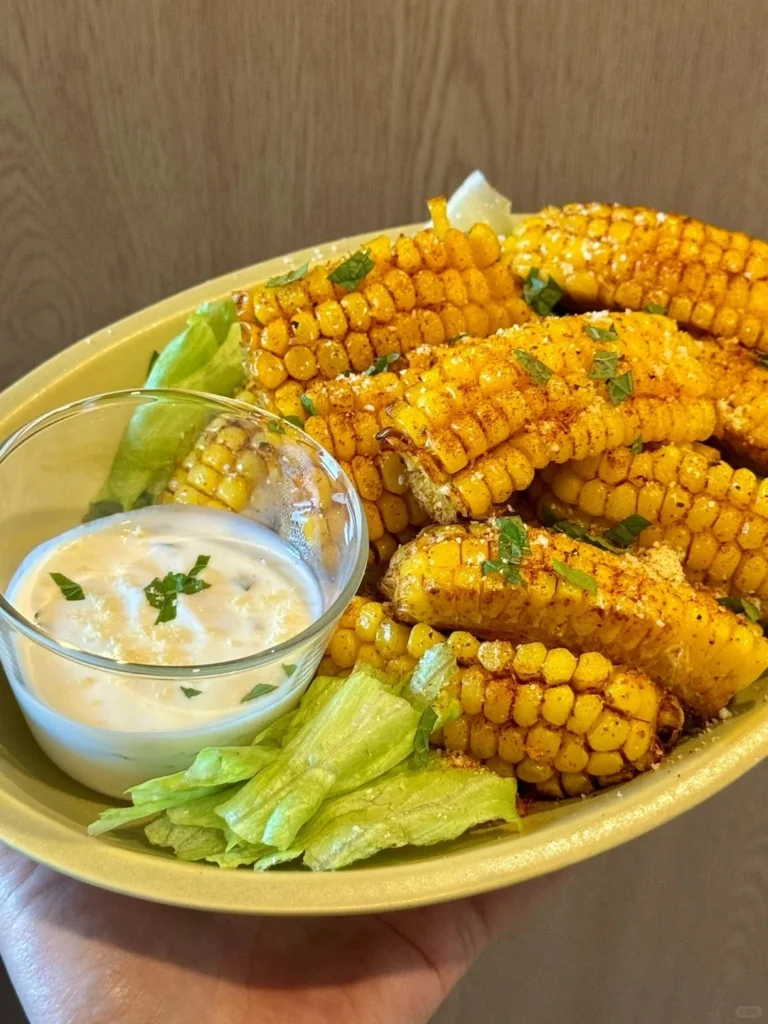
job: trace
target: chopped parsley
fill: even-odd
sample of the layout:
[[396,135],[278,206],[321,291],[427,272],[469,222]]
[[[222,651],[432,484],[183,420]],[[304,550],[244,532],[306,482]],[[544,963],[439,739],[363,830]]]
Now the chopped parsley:
[[181,686],[180,688],[184,694],[188,698],[192,698],[196,696],[202,694],[200,690],[190,687]]
[[597,379],[610,380],[616,377],[617,373],[619,355],[616,351],[603,350],[599,350],[595,352],[593,363],[588,375],[590,379]]
[[287,677],[291,677],[295,672],[298,667],[294,664],[282,664],[282,668]]
[[177,600],[178,594],[192,595],[209,588],[210,584],[199,578],[199,573],[206,568],[210,560],[210,555],[199,555],[189,574],[168,572],[164,578],[155,577],[143,590],[150,606],[158,610],[158,614],[155,624],[171,621],[177,617]]
[[374,364],[365,371],[365,375],[370,376],[375,376],[387,371],[390,365],[398,360],[401,357],[399,353],[392,352],[379,356]]
[[642,435],[638,435],[632,443],[630,451],[632,455],[638,455],[642,453],[644,449],[644,444],[643,440]]
[[282,418],[293,425],[303,429],[304,425],[304,421],[301,417],[293,415],[287,415]]
[[375,262],[370,256],[370,250],[361,250],[351,256],[334,269],[328,276],[328,280],[350,292],[358,287],[375,266]]
[[768,369],[768,352],[760,352],[754,354],[755,361],[758,365]]
[[537,313],[542,316],[550,316],[554,308],[563,296],[564,292],[552,277],[545,278],[541,276],[539,268],[533,267],[529,272],[525,280],[523,288],[523,296],[526,303]]
[[61,591],[67,601],[80,601],[85,599],[85,595],[81,585],[70,579],[63,574],[59,573],[51,572],[50,575]]
[[592,340],[607,341],[611,341],[618,340],[619,337],[614,324],[612,322],[608,328],[603,328],[591,325],[585,327],[585,332]]
[[534,384],[545,387],[553,372],[548,366],[523,349],[516,349],[515,354],[517,359]]
[[272,692],[278,688],[274,685],[261,683],[256,685],[241,699],[241,703],[245,703]]
[[268,422],[268,431],[272,433],[279,434],[285,434],[285,429],[283,425],[280,421],[275,419]]
[[555,572],[568,582],[594,596],[597,594],[597,584],[595,579],[590,575],[576,568],[573,568],[558,560],[553,560],[552,567]]
[[484,560],[482,567],[483,576],[496,572],[509,583],[526,587],[525,581],[520,574],[520,569],[523,557],[531,551],[527,535],[527,529],[519,515],[497,519],[496,524],[499,530],[498,545],[498,558],[493,560]]
[[651,302],[646,305],[643,310],[645,312],[656,315],[667,315],[668,312],[667,307]]
[[541,517],[544,525],[573,539],[581,541],[616,554],[622,553],[629,548],[637,536],[652,523],[642,516],[634,514],[627,517],[600,535],[592,535],[586,526],[567,520],[558,519],[552,510],[546,507],[541,510]]
[[417,725],[414,737],[414,749],[412,759],[412,767],[422,767],[426,765],[429,757],[429,739],[434,729],[438,716],[433,707],[427,705],[422,712]]
[[614,406],[619,404],[629,398],[634,394],[634,384],[632,371],[628,371],[612,379],[607,380],[607,388],[609,397],[611,402]]
[[717,603],[735,612],[745,614],[751,622],[755,622],[759,619],[760,611],[759,607],[754,603],[743,598],[735,597],[721,597],[717,599]]
[[266,287],[273,288],[285,286],[295,282],[303,278],[308,273],[309,264],[306,263],[300,267],[281,275],[268,279],[266,283]]
[[316,407],[311,397],[303,393],[300,398],[301,404],[308,416],[317,416],[317,411]]
[[445,343],[447,345],[452,345],[465,338],[470,337],[469,333],[465,332],[461,332],[447,339]]

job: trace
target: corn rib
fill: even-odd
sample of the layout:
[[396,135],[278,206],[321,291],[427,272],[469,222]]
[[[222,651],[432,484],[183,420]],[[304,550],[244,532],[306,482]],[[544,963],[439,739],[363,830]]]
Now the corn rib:
[[[716,420],[709,379],[693,348],[693,343],[668,319],[646,314],[587,315],[533,322],[482,341],[472,340],[431,352],[431,367],[407,373],[399,399],[395,393],[388,413],[387,444],[404,455],[412,488],[433,521],[447,523],[462,517],[481,519],[493,508],[530,484],[535,471],[553,462],[596,455],[609,448],[630,443],[639,434],[651,441],[699,441],[711,435]],[[631,381],[630,389],[618,395],[611,389],[617,378]]]
[[565,649],[548,649],[539,643],[514,646],[506,641],[481,642],[470,633],[459,631],[445,637],[425,624],[407,626],[392,619],[384,605],[358,597],[350,603],[333,635],[319,672],[324,675],[347,674],[357,662],[365,662],[396,676],[409,673],[426,650],[445,639],[453,647],[461,672],[450,688],[461,704],[462,716],[431,736],[433,745],[473,756],[501,774],[515,776],[522,782],[533,784],[542,795],[561,797],[591,792],[595,785],[611,785],[650,768],[677,739],[684,721],[680,703],[640,671],[615,665],[597,653],[575,656]]
[[538,502],[540,516],[573,521],[599,531],[637,514],[651,523],[637,537],[638,548],[662,544],[677,552],[690,581],[703,583],[719,594],[768,598],[768,480],[760,480],[748,468],[732,469],[712,447],[667,445],[633,455],[628,448],[615,449],[597,458],[545,468],[533,489]]
[[[674,554],[615,555],[542,528],[528,527],[529,553],[522,559],[521,573],[526,586],[512,584],[485,564],[499,559],[499,528],[493,524],[471,524],[467,526],[429,527],[395,554],[381,586],[392,602],[393,614],[404,622],[422,622],[437,628],[468,629],[480,635],[520,642],[540,641],[546,644],[563,644],[575,653],[595,651],[645,671],[695,712],[711,717],[768,667],[768,644],[759,627],[719,605],[712,594],[689,585]],[[593,594],[572,579],[592,580]]]
[[300,398],[310,382],[352,372],[362,373],[390,355],[404,355],[422,345],[434,346],[463,333],[483,336],[533,317],[509,268],[500,261],[501,248],[498,238],[489,225],[478,223],[467,233],[448,227],[444,198],[429,201],[435,227],[423,229],[412,238],[402,235],[393,243],[384,234],[363,245],[356,259],[366,252],[358,273],[337,284],[341,259],[311,266],[303,276],[284,284],[259,286],[252,292],[236,292],[235,299],[242,327],[251,390],[258,393],[263,404],[283,415],[306,416]]
[[534,266],[554,278],[577,308],[626,309],[641,310],[651,303],[668,309],[669,315],[684,327],[707,333],[719,339],[735,339],[748,348],[768,351],[768,242],[715,227],[689,217],[642,208],[595,203],[571,204],[561,208],[549,207],[526,219],[506,242],[506,256],[515,272],[524,278]]

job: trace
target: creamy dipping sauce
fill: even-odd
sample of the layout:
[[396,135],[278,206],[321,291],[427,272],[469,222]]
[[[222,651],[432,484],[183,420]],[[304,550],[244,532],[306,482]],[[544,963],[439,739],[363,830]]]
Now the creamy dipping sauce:
[[[300,667],[301,652],[263,668],[206,678],[200,675],[199,666],[252,656],[295,637],[321,616],[324,603],[315,577],[286,544],[267,529],[243,517],[212,509],[163,504],[112,516],[75,528],[39,546],[23,559],[5,594],[19,612],[63,645],[118,661],[151,666],[190,666],[188,677],[180,681],[104,671],[65,659],[28,640],[17,640],[24,684],[48,705],[77,721],[111,730],[154,732],[197,728],[211,721],[242,714],[265,699],[263,695],[243,704],[243,698],[256,686],[283,687]],[[171,600],[176,616],[157,623],[160,608],[151,604],[144,589],[156,579],[163,581],[169,573],[209,584],[203,589],[177,592]],[[50,574],[58,573],[82,588],[82,600],[69,600]],[[191,575],[191,571],[200,556],[209,556],[206,566]]]

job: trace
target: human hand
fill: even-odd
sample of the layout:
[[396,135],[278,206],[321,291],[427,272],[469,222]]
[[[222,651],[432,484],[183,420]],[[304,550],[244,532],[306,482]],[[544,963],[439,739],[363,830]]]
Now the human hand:
[[449,991],[491,940],[517,920],[551,882],[549,878],[443,905],[367,916],[327,918],[279,918],[212,914],[149,903],[99,890],[55,873],[0,845],[0,952],[32,1024],[239,1024],[248,1022],[292,1024],[415,1024],[428,1021]]

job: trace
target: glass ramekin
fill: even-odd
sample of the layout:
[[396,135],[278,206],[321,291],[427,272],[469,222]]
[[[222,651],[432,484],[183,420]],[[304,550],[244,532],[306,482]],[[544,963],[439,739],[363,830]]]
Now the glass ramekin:
[[[130,785],[187,768],[202,747],[247,744],[260,729],[295,705],[312,678],[332,630],[363,577],[368,549],[366,521],[359,497],[338,463],[305,433],[285,420],[241,402],[175,389],[112,392],[72,403],[24,424],[0,446],[0,660],[36,742],[63,771],[97,791],[119,797]],[[179,476],[173,476],[182,460],[223,424],[246,430],[247,442],[268,468],[257,482],[251,481],[246,503],[231,515],[244,515],[273,531],[313,572],[322,596],[322,614],[298,636],[248,658],[200,666],[153,666],[114,662],[112,659],[62,645],[20,613],[7,598],[8,583],[29,551],[81,523],[95,500],[105,501],[103,488],[116,456],[123,460],[124,478],[131,484],[120,490],[121,505],[169,500]],[[77,722],[41,699],[25,679],[24,645],[43,647],[52,673],[60,669],[62,658],[86,667],[91,673],[125,674],[156,683],[159,679],[179,685],[289,663],[298,667],[279,689],[196,728],[162,732],[123,732]],[[118,511],[113,494],[106,495],[106,502],[95,506],[96,512]],[[165,438],[165,444],[133,444],[136,437]]]

